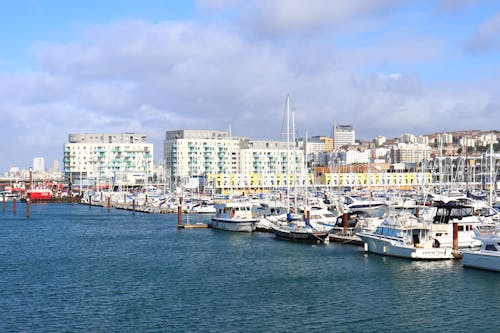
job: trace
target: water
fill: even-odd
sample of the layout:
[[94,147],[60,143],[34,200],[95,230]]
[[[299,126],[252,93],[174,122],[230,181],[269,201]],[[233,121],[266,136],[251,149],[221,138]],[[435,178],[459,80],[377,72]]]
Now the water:
[[[292,243],[274,239],[274,235],[261,233],[241,234],[209,229],[176,230],[176,215],[150,215],[130,212],[77,205],[32,205],[30,219],[26,219],[23,205],[19,203],[17,215],[13,215],[8,203],[7,209],[0,214],[0,332],[7,332],[242,332],[475,332],[496,331],[500,323],[500,274],[464,268],[457,261],[435,262],[418,262],[363,253],[360,247],[338,244],[320,246]],[[192,223],[204,218],[190,216]]]

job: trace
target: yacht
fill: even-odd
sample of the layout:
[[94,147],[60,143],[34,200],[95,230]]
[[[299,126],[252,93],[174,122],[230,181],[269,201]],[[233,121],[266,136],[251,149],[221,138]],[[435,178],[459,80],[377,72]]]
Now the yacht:
[[500,227],[496,226],[495,228],[489,230],[485,230],[482,228],[474,228],[475,238],[481,241],[481,248],[478,250],[463,250],[462,253],[463,254],[462,261],[463,266],[500,272]]
[[382,223],[377,227],[375,231],[361,232],[357,233],[363,242],[365,251],[384,255],[400,257],[419,260],[432,260],[453,259],[452,248],[441,247],[438,241],[432,237],[429,226],[421,219],[407,212],[400,212],[396,215],[386,217]]

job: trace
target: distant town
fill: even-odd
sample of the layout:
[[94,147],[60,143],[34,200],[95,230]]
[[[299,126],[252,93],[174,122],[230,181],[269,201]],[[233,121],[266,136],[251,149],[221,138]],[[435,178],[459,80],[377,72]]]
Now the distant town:
[[[4,184],[20,181],[53,181],[70,184],[76,188],[97,186],[114,187],[121,186],[126,187],[159,184],[173,188],[180,186],[196,189],[208,187],[223,192],[228,189],[251,190],[264,189],[294,183],[303,185],[334,186],[360,186],[364,185],[410,187],[424,184],[459,183],[483,188],[489,184],[492,176],[496,184],[500,158],[499,131],[483,131],[475,130],[428,134],[418,136],[408,133],[396,138],[376,137],[372,141],[357,140],[354,125],[333,125],[333,136],[313,136],[309,138],[290,138],[277,141],[259,140],[233,136],[229,132],[209,130],[187,130],[167,131],[162,149],[164,160],[159,163],[153,161],[154,144],[148,143],[146,135],[135,133],[81,133],[69,134],[59,160],[53,161],[48,168],[43,157],[34,157],[31,169],[10,168],[0,180]],[[406,174],[394,179],[394,173]]]

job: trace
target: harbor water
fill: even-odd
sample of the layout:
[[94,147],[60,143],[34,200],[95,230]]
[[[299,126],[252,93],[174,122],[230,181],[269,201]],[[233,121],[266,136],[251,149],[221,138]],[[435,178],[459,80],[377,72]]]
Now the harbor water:
[[[176,229],[177,215],[155,215],[80,205],[48,204],[32,205],[29,220],[24,213],[24,204],[18,204],[17,214],[13,214],[11,203],[0,214],[0,332],[441,332],[479,332],[496,331],[500,323],[500,274],[492,272],[463,268],[459,261],[419,262],[364,253],[361,247],[335,243],[324,246],[300,244],[277,240],[270,233],[235,233],[210,229],[180,230]],[[190,215],[189,222],[203,222],[208,218]]]

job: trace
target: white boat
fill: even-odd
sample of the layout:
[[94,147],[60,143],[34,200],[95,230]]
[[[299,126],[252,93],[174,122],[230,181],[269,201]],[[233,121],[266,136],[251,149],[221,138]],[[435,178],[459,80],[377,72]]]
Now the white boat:
[[497,227],[492,230],[484,232],[479,228],[475,228],[475,238],[481,241],[481,246],[480,250],[463,250],[462,253],[463,254],[462,261],[463,266],[500,272],[500,227]]
[[247,232],[251,232],[255,230],[259,220],[253,213],[252,209],[253,205],[247,202],[227,202],[229,203],[215,204],[216,211],[215,216],[212,217],[210,225],[212,228],[231,231]]
[[365,200],[357,197],[351,196],[345,196],[343,204],[343,211],[353,212],[354,211],[373,211],[378,209],[385,205],[385,202],[376,200]]
[[361,232],[357,234],[363,242],[365,251],[385,255],[420,260],[432,260],[453,259],[452,248],[439,247],[439,243],[431,237],[430,229],[426,223],[413,215],[406,212],[400,212],[398,215],[386,217],[376,230],[371,232]]
[[[492,221],[481,217],[475,213],[474,207],[462,205],[456,202],[451,201],[451,202],[430,208],[433,212],[431,224],[432,236],[438,240],[442,247],[453,247],[453,225],[457,223],[458,233],[458,248],[477,247],[481,247],[481,242],[474,238],[474,228],[478,227],[484,224],[488,224]],[[424,213],[425,217],[430,214]]]

